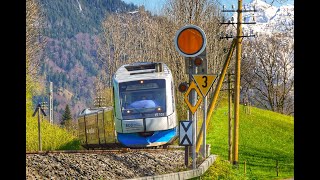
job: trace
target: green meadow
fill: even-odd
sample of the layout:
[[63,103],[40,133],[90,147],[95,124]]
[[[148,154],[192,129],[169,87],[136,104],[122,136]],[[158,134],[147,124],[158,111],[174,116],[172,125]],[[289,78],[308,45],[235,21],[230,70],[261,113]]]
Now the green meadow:
[[[57,125],[53,125],[48,122],[46,119],[41,121],[41,127],[40,129],[41,135],[42,151],[51,150],[76,150],[81,148],[80,146],[80,142],[77,138],[77,137],[68,132],[67,130]],[[39,151],[38,129],[38,115],[32,117],[31,112],[31,110],[27,110],[26,127],[26,151]]]
[[[248,107],[240,105],[239,135],[238,156],[238,166],[234,166],[227,162],[228,160],[228,107],[225,103],[214,111],[213,116],[209,124],[207,132],[207,143],[211,145],[211,154],[219,155],[219,158],[215,165],[211,166],[209,169],[200,179],[270,179],[281,179],[294,177],[294,120],[293,116],[289,116],[262,109],[251,107],[248,113]],[[220,166],[216,167],[218,163]]]

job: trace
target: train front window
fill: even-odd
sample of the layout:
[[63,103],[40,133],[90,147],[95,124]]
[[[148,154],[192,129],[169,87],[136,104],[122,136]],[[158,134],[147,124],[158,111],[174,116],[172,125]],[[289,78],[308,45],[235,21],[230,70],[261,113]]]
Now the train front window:
[[166,116],[166,98],[165,79],[154,79],[152,80],[144,80],[125,82],[119,84],[120,98],[120,106],[123,117],[123,119],[134,119],[138,118],[159,117]]

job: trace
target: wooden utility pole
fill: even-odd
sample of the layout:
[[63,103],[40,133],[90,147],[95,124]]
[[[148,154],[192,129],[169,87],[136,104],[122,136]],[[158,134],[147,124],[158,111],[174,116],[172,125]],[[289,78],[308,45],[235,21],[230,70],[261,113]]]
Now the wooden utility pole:
[[228,151],[229,149],[228,157],[229,157],[228,159],[231,164],[232,160],[232,118],[231,111],[232,97],[231,80],[231,75],[229,71],[228,76],[228,123],[229,127],[228,134],[228,142],[229,146]]
[[238,9],[237,28],[236,47],[236,55],[235,74],[235,82],[234,86],[235,90],[234,117],[234,138],[233,157],[233,164],[236,165],[238,164],[238,152],[239,132],[239,120],[240,92],[240,77],[241,59],[242,37],[240,37],[242,34],[242,23],[241,25],[242,19],[242,0],[238,0]]
[[239,131],[239,117],[240,95],[240,81],[241,59],[241,55],[242,41],[243,37],[255,37],[255,35],[243,35],[242,30],[242,24],[257,24],[254,22],[242,22],[242,13],[245,12],[256,12],[255,7],[254,10],[242,10],[242,0],[238,0],[238,9],[236,10],[224,10],[224,6],[223,8],[223,12],[237,12],[237,22],[233,22],[233,18],[228,22],[223,22],[220,24],[226,24],[228,25],[233,24],[237,24],[237,34],[235,38],[232,34],[230,35],[226,34],[226,36],[224,37],[220,37],[220,39],[227,38],[233,38],[236,40],[236,53],[235,72],[234,93],[235,94],[234,105],[234,129],[233,138],[234,136],[233,143],[233,164],[236,165],[238,164],[238,153]]

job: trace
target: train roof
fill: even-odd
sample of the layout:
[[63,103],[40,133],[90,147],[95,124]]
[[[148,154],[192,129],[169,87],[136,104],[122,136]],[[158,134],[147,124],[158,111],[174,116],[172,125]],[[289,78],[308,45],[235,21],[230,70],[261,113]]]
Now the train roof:
[[167,65],[161,62],[137,62],[135,63],[122,65],[115,73],[113,78],[118,82],[122,82],[138,80],[143,79],[163,79],[172,78],[171,72]]
[[99,112],[102,112],[104,109],[104,111],[108,111],[113,109],[113,107],[109,106],[111,107],[102,107],[90,108],[86,108],[81,111],[78,116],[82,116],[92,114]]

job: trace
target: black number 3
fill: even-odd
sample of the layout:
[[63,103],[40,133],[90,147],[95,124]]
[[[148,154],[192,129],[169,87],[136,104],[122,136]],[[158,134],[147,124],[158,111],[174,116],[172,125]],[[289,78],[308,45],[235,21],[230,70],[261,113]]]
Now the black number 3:
[[205,88],[206,86],[207,88],[207,76],[203,76],[201,77],[205,79],[204,82],[206,84],[201,86]]

